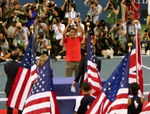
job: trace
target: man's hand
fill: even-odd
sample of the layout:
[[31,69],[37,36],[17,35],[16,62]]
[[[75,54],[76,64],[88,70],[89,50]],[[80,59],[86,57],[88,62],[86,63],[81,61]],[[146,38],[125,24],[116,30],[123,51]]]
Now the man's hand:
[[73,82],[72,85],[74,88],[76,86],[76,82]]

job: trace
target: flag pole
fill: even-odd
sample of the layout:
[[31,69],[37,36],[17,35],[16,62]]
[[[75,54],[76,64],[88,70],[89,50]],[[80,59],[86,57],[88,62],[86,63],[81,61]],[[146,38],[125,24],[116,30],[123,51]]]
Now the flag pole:
[[139,55],[138,50],[138,31],[136,27],[136,33],[135,37],[136,45],[136,77],[138,78],[136,78],[138,85],[139,83],[139,82],[138,79],[139,81],[138,77],[139,73],[138,72],[138,53]]

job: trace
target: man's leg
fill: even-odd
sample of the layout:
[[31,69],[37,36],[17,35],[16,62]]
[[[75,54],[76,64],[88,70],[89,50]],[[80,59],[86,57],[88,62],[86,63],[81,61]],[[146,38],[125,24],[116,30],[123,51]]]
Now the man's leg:
[[67,77],[71,77],[73,72],[73,69],[72,62],[68,62],[67,60],[66,64],[66,68],[65,75]]

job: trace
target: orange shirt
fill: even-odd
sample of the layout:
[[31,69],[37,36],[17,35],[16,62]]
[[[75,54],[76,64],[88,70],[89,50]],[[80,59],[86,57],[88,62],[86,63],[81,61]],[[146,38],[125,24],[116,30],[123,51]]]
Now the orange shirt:
[[64,42],[66,49],[66,61],[80,61],[81,59],[81,45],[82,37],[79,36],[75,38],[66,37]]

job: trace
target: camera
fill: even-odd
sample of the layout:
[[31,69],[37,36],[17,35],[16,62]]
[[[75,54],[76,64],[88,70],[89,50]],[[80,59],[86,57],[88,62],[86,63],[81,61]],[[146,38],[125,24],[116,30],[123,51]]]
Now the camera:
[[48,6],[50,8],[54,7],[55,5],[56,4],[49,3]]
[[126,0],[126,2],[129,6],[131,4],[132,0]]
[[132,23],[132,19],[130,18],[128,18],[127,24],[131,24]]
[[74,0],[68,0],[69,3],[75,3]]
[[115,25],[118,27],[121,25],[118,23]]
[[148,28],[147,28],[143,31],[145,32],[149,32]]
[[0,42],[4,43],[5,41],[5,39],[3,37],[1,40],[0,38]]
[[18,28],[16,29],[21,30],[21,27],[19,26],[16,27]]

